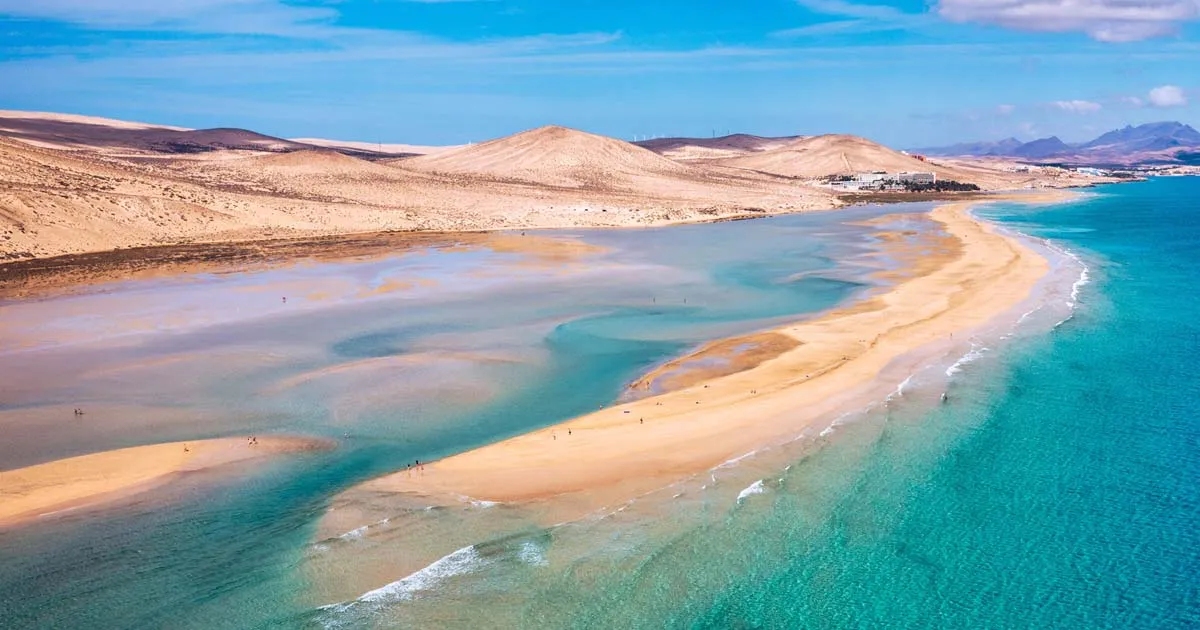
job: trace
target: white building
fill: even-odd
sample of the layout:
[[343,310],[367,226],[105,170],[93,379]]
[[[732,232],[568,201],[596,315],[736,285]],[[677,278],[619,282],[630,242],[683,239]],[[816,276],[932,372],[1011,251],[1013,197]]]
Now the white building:
[[894,180],[903,183],[926,184],[935,184],[937,180],[936,173],[930,172],[900,172],[895,176]]

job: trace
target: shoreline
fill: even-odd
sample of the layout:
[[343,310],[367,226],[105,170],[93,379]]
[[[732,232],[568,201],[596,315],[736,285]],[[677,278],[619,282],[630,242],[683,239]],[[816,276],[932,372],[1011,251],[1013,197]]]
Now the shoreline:
[[217,438],[146,445],[106,451],[56,460],[11,470],[0,471],[0,528],[25,526],[42,518],[76,510],[97,507],[168,484],[183,474],[211,470],[235,463],[262,459],[270,456],[334,448],[329,440],[301,437],[263,436],[252,446],[243,438]]
[[[1034,194],[998,195],[939,205],[930,214],[962,247],[934,266],[928,259],[920,261],[919,270],[884,292],[817,318],[760,332],[784,336],[796,343],[780,352],[767,353],[760,362],[698,378],[684,378],[684,385],[427,464],[417,476],[403,470],[361,484],[343,493],[399,494],[449,505],[467,498],[506,503],[545,502],[570,496],[574,511],[584,511],[648,492],[804,432],[817,420],[862,397],[891,365],[962,332],[969,332],[1023,302],[1049,270],[1049,261],[1017,239],[970,215],[972,207],[998,201],[1052,204],[1078,195],[1064,192]],[[702,355],[706,348],[724,351],[731,340],[716,340],[637,379],[636,385]]]
[[[83,293],[104,284],[134,280],[178,278],[202,274],[238,273],[291,266],[306,260],[329,262],[386,256],[432,248],[489,247],[489,243],[518,232],[543,241],[566,240],[543,235],[545,231],[578,229],[599,230],[641,229],[762,219],[777,216],[832,211],[865,204],[887,205],[930,200],[897,196],[886,200],[843,201],[827,208],[753,212],[715,217],[693,217],[651,224],[599,226],[554,226],[451,231],[380,231],[242,240],[185,242],[82,252],[0,262],[0,302],[41,299]],[[942,201],[980,203],[1012,196],[1031,196],[1056,193],[1043,191],[993,191],[945,194]],[[524,251],[537,255],[540,247],[535,244]],[[1052,189],[1060,194],[1072,189]]]

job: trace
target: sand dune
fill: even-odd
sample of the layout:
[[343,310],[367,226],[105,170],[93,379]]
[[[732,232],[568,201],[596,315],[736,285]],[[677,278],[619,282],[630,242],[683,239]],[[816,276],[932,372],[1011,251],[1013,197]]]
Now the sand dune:
[[333,448],[332,442],[308,438],[260,437],[257,444],[251,446],[245,438],[226,438],[141,446],[80,456],[13,470],[0,471],[0,525],[22,524],[56,512],[94,506],[153,488],[169,481],[178,474],[211,469],[236,462],[293,452]]
[[732,158],[712,161],[716,165],[809,180],[830,176],[883,171],[891,173],[904,172],[935,172],[940,180],[950,180],[978,185],[982,190],[1011,190],[1025,188],[1084,186],[1097,180],[1062,169],[1045,169],[1034,175],[1016,172],[1013,164],[990,164],[984,161],[938,159],[922,160],[860,137],[848,135],[823,135],[800,139],[774,149]]
[[112,153],[108,147],[56,149],[0,137],[0,260],[14,260],[142,246],[203,242],[223,242],[384,231],[463,231],[551,227],[652,225],[834,207],[838,203],[832,196],[782,179],[736,170],[732,174],[687,167],[625,142],[565,130],[551,130],[546,134],[458,149],[466,154],[435,165],[446,172],[413,168],[411,162],[442,156],[416,158],[396,165],[359,159],[322,148],[279,153],[218,150],[202,154],[220,159],[175,159],[167,155],[129,157]]
[[[735,218],[836,207],[842,203],[832,192],[811,187],[811,179],[824,175],[873,170],[935,170],[941,177],[975,183],[987,189],[1088,184],[1084,176],[1040,177],[1003,172],[984,164],[926,163],[853,136],[822,136],[792,141],[739,134],[715,139],[667,139],[650,142],[662,152],[710,151],[705,159],[674,160],[632,143],[560,127],[543,127],[500,139],[409,158],[387,159],[344,145],[323,148],[238,129],[195,130],[59,114],[0,112],[0,261],[158,245],[261,240],[386,231],[464,231],[541,228],[643,226]],[[713,152],[743,152],[739,157],[712,159]]]
[[314,147],[303,144],[243,129],[227,128],[204,129],[198,130],[141,123],[133,123],[93,117],[36,112],[0,111],[0,135],[48,148],[98,150],[112,153],[133,152],[176,154],[184,154],[224,150],[267,151],[290,151]]
[[292,138],[291,141],[312,146],[355,151],[374,154],[407,157],[437,153],[456,148],[461,145],[438,146],[386,143],[378,143],[334,140],[318,138]]
[[804,179],[843,174],[851,174],[881,170],[890,172],[942,170],[948,176],[950,172],[866,139],[850,135],[830,134],[801,139],[770,150],[720,161],[724,165]]
[[615,139],[557,126],[547,126],[475,145],[461,147],[434,155],[413,158],[398,164],[409,169],[460,175],[467,174],[499,180],[568,187],[611,188],[627,184],[630,179],[651,176],[689,177],[696,176],[685,166],[630,143]]
[[10,119],[29,121],[62,122],[107,127],[117,129],[153,129],[183,131],[189,130],[183,127],[122,120],[91,116],[61,113],[12,110],[0,110],[0,121],[8,125]]
[[401,177],[400,173],[387,166],[327,149],[306,149],[292,152],[249,157],[233,162],[228,162],[226,166],[283,176],[301,176],[310,175],[344,177],[349,176],[366,176]]
[[740,156],[751,153],[775,149],[801,138],[801,136],[773,137],[765,137],[748,134],[734,134],[713,138],[698,138],[678,137],[653,139],[633,143],[675,160],[715,159]]

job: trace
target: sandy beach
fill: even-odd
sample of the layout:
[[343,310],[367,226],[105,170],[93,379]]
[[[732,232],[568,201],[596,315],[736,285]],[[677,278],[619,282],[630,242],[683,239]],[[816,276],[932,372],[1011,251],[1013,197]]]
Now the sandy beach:
[[225,438],[158,444],[114,450],[58,460],[18,469],[0,472],[0,526],[22,525],[54,513],[102,504],[168,483],[179,474],[207,470],[234,463],[290,453],[331,448],[329,441],[308,438],[263,436],[252,446],[246,438]]
[[[372,480],[348,492],[411,494],[449,505],[466,496],[486,501],[525,502],[572,494],[572,503],[594,508],[659,488],[770,444],[792,439],[819,419],[877,392],[881,372],[921,348],[949,341],[954,333],[966,333],[1019,304],[1050,268],[1047,259],[970,215],[969,210],[978,200],[938,206],[929,216],[946,232],[904,279],[886,292],[817,319],[774,329],[767,338],[745,339],[752,361],[733,361],[740,372],[719,367],[702,379],[683,369],[714,357],[728,359],[731,344],[719,341],[660,368],[635,385],[644,389],[653,380],[667,383],[666,393],[607,408],[569,421],[425,465],[418,473],[404,471]],[[1037,203],[1061,200],[1062,193],[992,198]]]

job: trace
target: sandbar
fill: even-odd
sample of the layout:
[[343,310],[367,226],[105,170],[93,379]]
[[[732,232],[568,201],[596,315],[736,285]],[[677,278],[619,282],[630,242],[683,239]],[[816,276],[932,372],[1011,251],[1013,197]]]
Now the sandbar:
[[298,437],[263,436],[252,446],[246,438],[224,438],[146,445],[83,455],[7,471],[0,471],[0,526],[24,525],[41,517],[83,507],[92,507],[156,487],[184,473],[211,469],[233,463],[293,452],[330,449],[334,445],[326,440]]
[[[402,493],[449,505],[464,497],[509,503],[546,500],[564,495],[596,497],[587,504],[600,505],[649,492],[770,444],[791,440],[814,423],[879,391],[879,376],[890,365],[929,345],[946,344],[952,333],[976,329],[1023,302],[1050,268],[1049,261],[1015,238],[1003,234],[969,214],[972,205],[994,201],[1051,202],[1064,198],[1062,193],[1049,195],[1021,194],[943,204],[928,214],[946,233],[940,248],[919,260],[916,271],[879,295],[822,317],[776,328],[769,333],[789,338],[795,344],[774,342],[758,363],[733,373],[717,370],[664,393],[603,409],[568,421],[427,464],[420,473],[398,472],[369,481],[346,492]],[[729,344],[714,346],[724,354]]]

